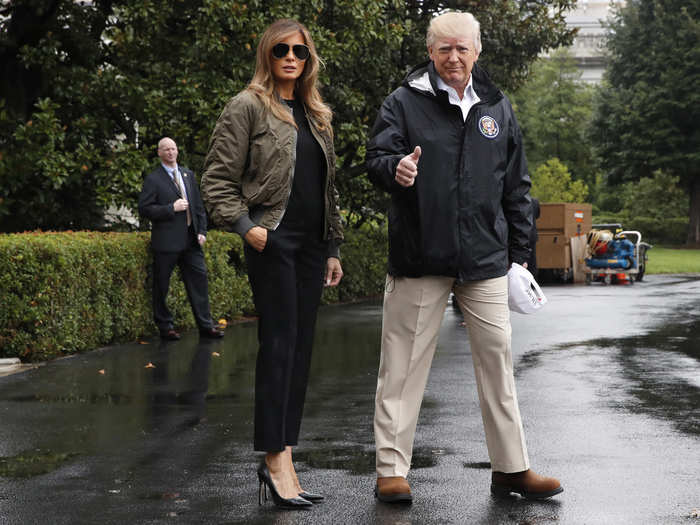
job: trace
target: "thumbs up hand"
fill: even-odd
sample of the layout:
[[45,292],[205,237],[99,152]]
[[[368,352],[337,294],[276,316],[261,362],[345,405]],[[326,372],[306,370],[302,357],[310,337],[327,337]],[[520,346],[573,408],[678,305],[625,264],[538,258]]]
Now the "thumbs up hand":
[[402,158],[397,165],[395,179],[400,186],[409,187],[415,183],[415,178],[418,174],[417,167],[418,162],[421,155],[421,147],[417,145],[412,153]]

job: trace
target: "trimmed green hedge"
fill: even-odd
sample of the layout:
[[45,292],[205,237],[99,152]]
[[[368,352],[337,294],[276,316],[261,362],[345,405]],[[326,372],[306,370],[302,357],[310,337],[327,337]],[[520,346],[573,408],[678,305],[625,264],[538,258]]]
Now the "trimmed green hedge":
[[[30,361],[43,360],[95,348],[115,342],[132,341],[155,332],[152,316],[151,295],[149,233],[49,232],[0,235],[0,357],[18,357]],[[209,277],[209,293],[213,318],[231,320],[253,311],[252,298],[247,279],[241,240],[236,234],[211,231],[204,248]],[[348,301],[381,293],[386,269],[386,228],[365,226],[359,230],[348,231],[342,248],[344,277],[339,287],[325,290],[324,302]],[[172,278],[168,301],[179,328],[191,328],[196,325],[177,268]]]
[[599,215],[593,217],[593,223],[621,223],[625,230],[635,230],[641,233],[643,241],[653,244],[676,245],[681,245],[686,243],[687,239],[689,220],[687,217],[681,218],[672,218],[658,219],[650,217],[638,216],[631,218],[624,215]]

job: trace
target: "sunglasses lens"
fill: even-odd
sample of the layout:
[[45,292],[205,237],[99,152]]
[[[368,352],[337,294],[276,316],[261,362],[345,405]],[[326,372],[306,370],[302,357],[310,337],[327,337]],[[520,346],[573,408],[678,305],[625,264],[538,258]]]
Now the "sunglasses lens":
[[279,59],[283,58],[287,55],[289,51],[289,47],[287,44],[283,43],[279,43],[272,47],[272,53],[275,58]]
[[[290,46],[285,43],[279,43],[272,47],[272,54],[274,58],[279,59],[286,57],[289,52]],[[305,60],[309,58],[310,54],[309,48],[305,45],[297,44],[292,47],[293,53],[298,60]]]
[[301,60],[305,60],[309,58],[310,54],[309,48],[304,45],[298,44],[293,46],[293,52],[297,59]]

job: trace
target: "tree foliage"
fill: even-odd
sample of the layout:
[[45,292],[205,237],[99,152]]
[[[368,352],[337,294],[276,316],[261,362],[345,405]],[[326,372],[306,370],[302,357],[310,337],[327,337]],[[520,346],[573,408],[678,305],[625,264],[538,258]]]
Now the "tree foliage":
[[626,6],[618,10],[609,24],[608,48],[610,56],[603,87],[597,99],[592,135],[608,184],[617,184],[651,176],[658,169],[678,178],[690,197],[690,219],[689,242],[700,243],[700,129],[697,124],[700,119],[700,93],[697,88],[700,83],[700,3],[681,0],[629,0]]
[[587,135],[592,112],[592,101],[593,87],[580,80],[581,74],[570,51],[565,48],[560,48],[547,57],[540,58],[533,65],[530,77],[521,88],[511,96],[524,138],[525,148],[529,166],[533,169],[555,156],[570,169],[572,179],[585,181],[589,187],[594,186],[596,177],[592,145]]
[[[686,192],[679,185],[679,177],[669,175],[658,169],[651,177],[644,177],[636,181],[623,184],[621,190],[622,213],[630,217],[641,214],[645,216],[660,220],[671,218],[684,218],[688,216],[688,201]],[[663,194],[663,199],[658,198]]]
[[481,60],[501,87],[514,89],[525,78],[529,65],[541,50],[569,43],[573,34],[565,25],[563,13],[575,0],[430,1],[426,0],[309,0],[301,3],[272,0],[94,0],[86,3],[69,0],[18,0],[0,3],[0,54],[3,70],[0,95],[0,232],[39,228],[91,228],[97,224],[104,208],[113,202],[134,209],[144,171],[155,162],[155,144],[164,134],[175,138],[180,148],[180,161],[198,172],[207,150],[211,130],[226,101],[245,86],[252,76],[257,39],[271,21],[283,17],[297,18],[310,28],[326,66],[322,73],[323,95],[333,109],[341,200],[351,222],[357,226],[384,208],[383,196],[370,187],[364,175],[364,146],[380,102],[397,86],[411,66],[427,58],[424,37],[427,24],[434,13],[449,7],[472,11],[481,22],[484,50]]
[[588,187],[586,183],[580,180],[572,180],[571,174],[566,166],[560,162],[558,158],[551,158],[537,167],[532,175],[532,195],[541,202],[565,202],[578,203],[585,202],[588,195]]

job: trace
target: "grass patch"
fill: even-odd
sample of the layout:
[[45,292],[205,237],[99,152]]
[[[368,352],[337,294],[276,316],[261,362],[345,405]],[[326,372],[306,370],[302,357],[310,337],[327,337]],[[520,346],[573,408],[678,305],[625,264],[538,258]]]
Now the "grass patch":
[[648,253],[648,260],[646,272],[648,274],[681,273],[700,273],[700,249],[686,249],[654,246]]

